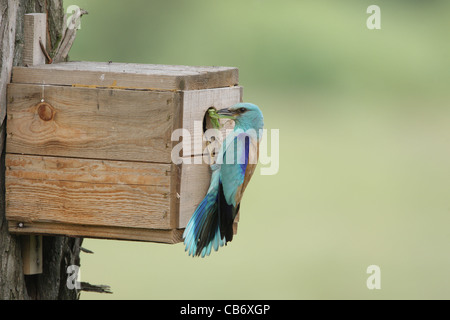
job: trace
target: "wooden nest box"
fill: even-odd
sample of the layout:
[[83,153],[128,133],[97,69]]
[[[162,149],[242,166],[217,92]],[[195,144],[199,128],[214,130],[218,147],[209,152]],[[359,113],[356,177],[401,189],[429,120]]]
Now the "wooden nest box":
[[[197,67],[84,62],[63,63],[14,68],[7,95],[6,200],[6,213],[10,232],[21,234],[41,234],[149,241],[174,243],[182,241],[182,232],[194,210],[206,193],[210,180],[209,164],[174,164],[171,158],[172,148],[181,141],[172,141],[171,136],[174,129],[183,128],[194,134],[194,121],[203,122],[207,109],[213,106],[218,109],[228,107],[241,101],[241,89],[238,85],[238,69],[222,67]],[[202,156],[183,149],[182,157]]]

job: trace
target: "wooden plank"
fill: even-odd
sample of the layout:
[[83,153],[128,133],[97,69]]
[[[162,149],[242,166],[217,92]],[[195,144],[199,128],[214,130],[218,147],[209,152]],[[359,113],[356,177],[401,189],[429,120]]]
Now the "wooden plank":
[[[8,90],[7,152],[29,154],[87,158],[171,163],[171,138],[174,122],[179,112],[179,94],[172,92],[138,91],[64,87],[60,86],[47,86],[10,84]],[[47,105],[39,105],[43,96]]]
[[[193,157],[191,164],[187,164],[183,163],[181,166],[181,172],[179,208],[179,219],[177,228],[185,228],[189,220],[197,207],[206,195],[210,185],[211,175],[211,170],[209,165],[205,163],[197,164],[198,157]],[[235,234],[237,231],[237,223],[239,219],[240,212],[239,211],[235,219]]]
[[[183,128],[187,130],[191,134],[191,139],[183,139],[183,143],[192,142],[190,146],[183,145],[183,149],[181,155],[186,158],[190,157],[190,164],[182,163],[181,168],[179,215],[179,219],[178,228],[185,228],[190,218],[197,207],[206,194],[209,187],[211,174],[209,165],[201,155],[207,144],[203,140],[203,132],[201,129],[204,116],[208,109],[213,106],[217,109],[229,107],[236,103],[241,102],[242,96],[242,87],[234,87],[232,88],[225,88],[190,91],[183,91],[182,103],[183,107]],[[234,128],[234,122],[229,120],[221,120],[222,127],[221,132],[223,139],[226,135],[227,131]],[[201,151],[193,146],[195,145],[201,145]]]
[[40,40],[45,46],[46,42],[46,14],[42,13],[31,13],[29,14],[25,14],[24,19],[24,39],[23,60],[23,64],[28,66],[45,65],[46,59],[40,45]]
[[177,243],[182,241],[182,236],[183,230],[179,229],[171,229],[167,230],[157,229],[146,229],[103,226],[79,225],[64,224],[49,222],[37,222],[25,223],[18,221],[10,220],[8,224],[10,233],[26,235],[30,234],[53,235],[62,235],[76,237],[82,237],[104,239],[127,240],[156,242],[172,244]]
[[238,69],[231,67],[200,67],[146,64],[112,63],[98,62],[66,62],[51,65],[33,66],[28,68],[22,67],[14,67],[12,82],[17,83],[63,85],[76,86],[111,87],[154,90],[194,90],[234,86],[238,84]]
[[[24,33],[23,64],[28,66],[39,65],[45,65],[46,59],[41,47],[41,44],[46,45],[46,14],[40,13],[32,13],[24,15]],[[43,256],[42,249],[43,241],[42,236],[32,236],[22,238],[21,243],[23,266],[23,270],[25,275],[39,274],[43,272],[42,266]]]
[[[215,107],[217,110],[229,107],[237,103],[241,102],[242,91],[242,87],[232,87],[230,88],[223,88],[202,90],[190,91],[183,91],[182,94],[183,116],[183,128],[187,130],[190,133],[191,139],[184,139],[182,155],[184,157],[201,155],[206,146],[203,135],[203,120],[207,111],[211,107]],[[227,119],[220,119],[222,126],[221,132],[223,139],[226,135],[227,130],[232,130],[234,127],[234,121]],[[189,141],[191,145],[187,144]]]
[[210,184],[211,172],[209,165],[205,163],[197,164],[194,161],[190,164],[182,164],[181,172],[180,193],[180,199],[179,219],[178,228],[185,228],[190,218],[201,201],[202,201],[206,194]]
[[21,237],[21,247],[22,253],[23,271],[25,275],[30,275],[39,274],[43,273],[43,265],[42,236],[40,235],[32,234],[28,236]]
[[170,198],[176,195],[171,194],[170,184],[171,178],[171,164],[160,164],[63,158],[53,157],[25,156],[12,154],[6,154],[6,215],[8,220],[20,221],[24,223],[37,222],[48,222],[81,225],[96,225],[116,227],[159,229],[169,229],[175,227],[170,205]]
[[181,189],[180,191],[181,181],[181,166],[179,165],[172,164],[170,172],[171,179],[170,184],[170,191],[169,195],[170,205],[170,209],[169,209],[171,221],[171,226],[174,226],[174,228],[177,228],[179,224],[180,210],[180,197]]

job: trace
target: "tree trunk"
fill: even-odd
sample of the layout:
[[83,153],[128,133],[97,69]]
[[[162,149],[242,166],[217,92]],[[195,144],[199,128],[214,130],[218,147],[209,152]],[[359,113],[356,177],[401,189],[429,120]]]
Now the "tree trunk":
[[82,239],[65,237],[43,237],[43,274],[28,276],[23,275],[20,241],[20,237],[9,233],[5,216],[4,151],[5,143],[6,87],[10,79],[12,66],[21,64],[24,38],[23,29],[24,13],[47,13],[47,52],[53,52],[61,38],[64,12],[62,0],[0,0],[0,121],[1,125],[0,138],[0,146],[2,153],[0,168],[1,181],[0,186],[0,299],[79,299],[79,291],[75,289],[69,289],[66,283],[69,275],[66,271],[69,265],[80,265],[79,256]]

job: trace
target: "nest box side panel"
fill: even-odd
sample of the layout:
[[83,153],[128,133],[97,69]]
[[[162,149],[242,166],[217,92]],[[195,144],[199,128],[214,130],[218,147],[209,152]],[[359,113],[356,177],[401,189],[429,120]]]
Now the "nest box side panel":
[[[178,228],[185,228],[190,218],[198,205],[204,197],[209,187],[211,174],[209,165],[206,161],[209,154],[203,153],[207,145],[202,128],[203,119],[207,110],[211,107],[218,109],[226,108],[242,101],[242,87],[231,87],[229,88],[222,88],[191,91],[183,91],[182,105],[183,107],[183,128],[187,130],[190,134],[190,139],[183,139],[183,155],[184,159],[189,159],[190,163],[185,162],[181,165],[180,200],[180,207]],[[228,132],[226,131],[234,129],[234,122],[226,119],[221,121],[222,128],[221,133],[223,140]]]
[[201,156],[199,157],[194,157],[191,164],[182,164],[181,174],[180,195],[180,208],[178,228],[185,228],[190,218],[199,204],[205,196],[209,187],[211,175],[211,171],[209,165],[205,163],[198,164],[194,164],[194,160],[202,161]]
[[[216,108],[217,110],[229,107],[237,103],[241,102],[242,92],[242,87],[236,87],[209,89],[204,90],[186,91],[182,91],[183,124],[183,128],[190,133],[190,139],[186,140],[190,144],[184,144],[182,155],[185,157],[201,155],[206,146],[203,129],[203,120],[208,109],[212,107]],[[234,121],[227,119],[222,119],[220,120],[222,127],[221,132],[222,136],[226,135],[227,130],[232,130],[234,127]]]
[[[62,86],[11,84],[8,87],[7,153],[87,158],[96,159],[137,161],[171,163],[170,154],[172,143],[170,138],[174,123],[174,119],[178,117],[178,106],[179,95],[175,92],[123,90],[82,88]],[[41,103],[42,98],[45,102]]]

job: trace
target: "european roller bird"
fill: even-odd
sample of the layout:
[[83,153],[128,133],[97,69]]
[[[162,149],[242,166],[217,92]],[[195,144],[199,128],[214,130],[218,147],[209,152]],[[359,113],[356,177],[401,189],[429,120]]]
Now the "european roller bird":
[[258,106],[250,103],[239,103],[227,108],[216,111],[219,118],[226,118],[233,119],[235,123],[234,130],[226,136],[217,155],[216,162],[211,165],[212,174],[209,188],[206,195],[196,209],[189,221],[183,234],[185,249],[190,255],[204,257],[210,255],[212,249],[216,250],[233,239],[233,222],[238,212],[243,194],[255,170],[259,154],[258,149],[260,137],[263,127],[263,115]]

